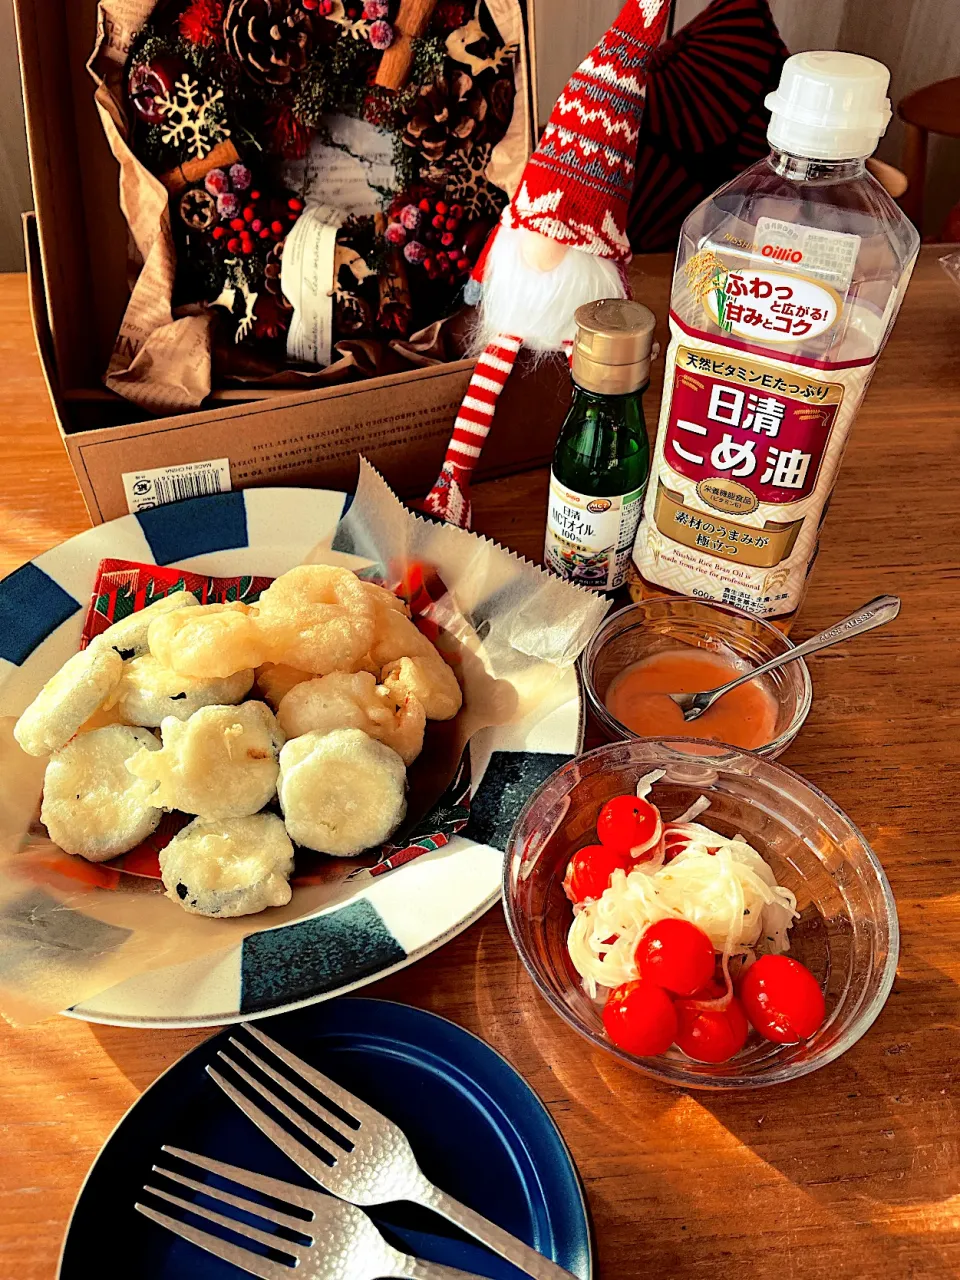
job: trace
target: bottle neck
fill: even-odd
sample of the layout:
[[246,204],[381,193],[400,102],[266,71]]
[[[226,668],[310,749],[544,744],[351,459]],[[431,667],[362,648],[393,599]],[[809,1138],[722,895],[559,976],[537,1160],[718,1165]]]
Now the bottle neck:
[[771,151],[768,161],[772,169],[780,176],[795,182],[818,182],[825,183],[849,181],[863,176],[865,172],[865,158],[837,160],[827,160],[800,156],[775,148]]
[[625,402],[641,395],[645,392],[650,383],[646,382],[626,392],[615,394],[607,392],[599,392],[591,390],[573,380],[573,392],[575,397],[583,403],[599,405],[612,402],[616,404]]

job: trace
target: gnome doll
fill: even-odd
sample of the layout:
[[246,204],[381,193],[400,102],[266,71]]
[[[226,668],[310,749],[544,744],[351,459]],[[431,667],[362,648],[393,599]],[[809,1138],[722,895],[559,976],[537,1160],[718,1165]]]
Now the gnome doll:
[[556,104],[537,147],[524,168],[518,188],[486,244],[470,281],[480,283],[480,303],[473,347],[479,358],[456,420],[440,476],[421,505],[426,512],[466,529],[471,525],[470,480],[492,423],[497,401],[522,346],[535,352],[570,351],[575,334],[574,312],[580,305],[601,299],[628,297],[625,269],[631,257],[625,226],[632,192],[638,134],[643,109],[647,63],[661,40],[669,8],[669,0],[628,0],[617,19],[572,76]]

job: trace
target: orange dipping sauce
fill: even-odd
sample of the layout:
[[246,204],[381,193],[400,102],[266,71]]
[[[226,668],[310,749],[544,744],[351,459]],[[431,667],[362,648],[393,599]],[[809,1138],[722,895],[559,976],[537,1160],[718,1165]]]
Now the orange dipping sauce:
[[694,721],[685,722],[681,709],[665,694],[700,692],[715,688],[743,673],[743,669],[715,654],[692,649],[660,652],[627,667],[612,680],[604,700],[609,713],[639,736],[651,737],[690,737],[710,739],[749,749],[765,746],[776,736],[777,706],[774,698],[758,680],[749,681],[727,694]]

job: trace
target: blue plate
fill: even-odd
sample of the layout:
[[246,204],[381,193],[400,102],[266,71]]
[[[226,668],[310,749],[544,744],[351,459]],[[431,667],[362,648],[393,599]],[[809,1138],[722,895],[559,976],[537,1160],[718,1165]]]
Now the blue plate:
[[[261,1025],[271,1035],[398,1123],[408,1136],[423,1171],[434,1183],[585,1280],[593,1275],[591,1236],[585,1196],[572,1158],[544,1105],[508,1062],[478,1038],[434,1014],[378,999],[343,999],[265,1020]],[[204,1073],[231,1033],[224,1032],[204,1042],[174,1065],[140,1097],[109,1138],[89,1174],[75,1205],[60,1263],[59,1280],[87,1280],[92,1268],[104,1280],[229,1280],[246,1274],[153,1224],[132,1208],[164,1144],[175,1145],[309,1187],[311,1181],[260,1133]],[[369,1212],[391,1242],[409,1253],[496,1280],[518,1280],[523,1274],[433,1214],[408,1204],[375,1207]]]

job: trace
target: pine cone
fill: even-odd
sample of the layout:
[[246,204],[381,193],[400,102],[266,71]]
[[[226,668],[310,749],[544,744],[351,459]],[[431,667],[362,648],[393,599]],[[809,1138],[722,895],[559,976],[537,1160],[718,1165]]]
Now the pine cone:
[[436,163],[450,153],[461,149],[481,137],[488,106],[485,95],[468,73],[455,71],[449,76],[440,75],[432,82],[422,86],[406,111],[407,118],[403,138],[405,144],[420,151],[429,162]]
[[285,86],[304,69],[308,59],[313,36],[311,18],[293,0],[231,0],[224,21],[224,36],[227,48],[252,80],[264,85]]

